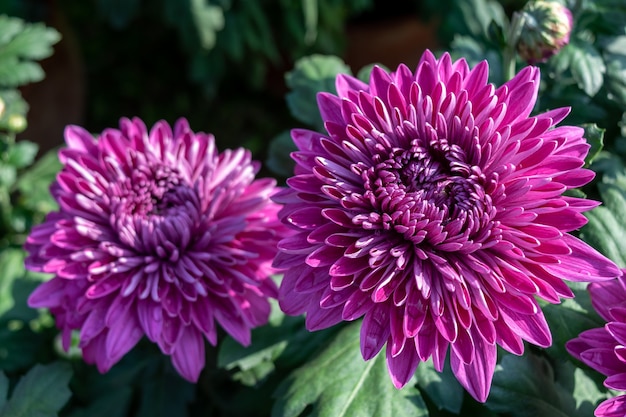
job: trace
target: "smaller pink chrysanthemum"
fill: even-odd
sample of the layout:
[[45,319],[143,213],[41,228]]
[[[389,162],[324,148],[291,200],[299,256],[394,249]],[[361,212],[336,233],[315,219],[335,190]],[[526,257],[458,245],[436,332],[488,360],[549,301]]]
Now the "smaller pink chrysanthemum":
[[[626,276],[623,275],[615,280],[593,283],[588,286],[594,308],[607,323],[604,327],[587,330],[566,344],[567,350],[575,357],[597,371],[607,376],[604,385],[608,388],[620,391],[626,391]],[[626,393],[602,402],[595,411],[595,415],[599,417],[626,417]]]
[[271,309],[267,297],[277,297],[277,289],[270,277],[278,240],[286,235],[286,229],[275,219],[279,206],[269,200],[276,190],[273,179],[254,179],[260,164],[251,161],[249,151],[239,148],[218,153],[212,135],[192,132],[186,120],[180,119],[172,129],[165,121],[158,122],[149,132],[141,119],[120,120],[120,129],[106,129],[97,139],[80,127],[70,125],[65,132],[67,147],[58,153],[63,166],[50,190],[60,207],[58,211],[50,213],[43,224],[34,227],[25,244],[28,255],[25,264],[29,270],[55,274],[53,278],[39,286],[29,297],[29,306],[49,308],[62,332],[63,348],[69,348],[72,330],[80,329],[80,343],[86,363],[95,363],[102,373],[119,361],[144,335],[172,358],[173,365],[184,378],[196,382],[205,362],[205,339],[215,346],[217,339],[216,322],[235,339],[245,345],[250,344],[251,328],[266,323]]

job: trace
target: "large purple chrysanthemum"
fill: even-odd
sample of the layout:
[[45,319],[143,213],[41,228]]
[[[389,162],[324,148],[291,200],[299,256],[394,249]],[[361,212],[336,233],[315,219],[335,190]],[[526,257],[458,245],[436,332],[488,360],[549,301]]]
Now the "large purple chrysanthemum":
[[215,345],[217,340],[216,322],[242,344],[250,344],[250,329],[267,321],[271,309],[266,297],[276,297],[277,289],[270,277],[277,242],[288,230],[277,220],[278,205],[269,200],[276,189],[273,179],[254,179],[259,166],[245,149],[216,151],[213,135],[192,132],[186,120],[180,119],[172,129],[166,122],[159,122],[148,132],[141,119],[120,119],[120,130],[106,129],[97,139],[78,126],[68,127],[65,133],[67,148],[60,151],[60,159],[64,166],[50,190],[60,206],[59,211],[50,213],[44,223],[33,229],[25,245],[29,255],[25,262],[27,269],[54,274],[53,278],[39,286],[29,298],[29,306],[49,308],[63,332],[63,346],[68,349],[72,329],[80,329],[80,347],[87,362],[96,364],[101,372],[107,371],[145,335],[171,357],[175,367],[184,378],[195,382],[205,364],[204,339]]
[[381,67],[372,70],[369,85],[347,75],[337,77],[338,96],[324,93],[317,97],[328,135],[298,129],[291,134],[299,150],[293,154],[297,174],[288,180],[289,189],[277,194],[275,201],[286,204],[279,215],[297,233],[281,241],[274,266],[287,269],[279,292],[279,304],[288,315],[306,313],[307,329],[316,330],[363,316],[360,347],[365,360],[373,358],[386,343],[386,358],[393,383],[400,388],[408,382],[420,362],[432,357],[436,368],[441,371],[449,345],[452,368],[457,378],[475,398],[483,402],[488,395],[496,359],[496,344],[515,354],[523,353],[523,339],[540,346],[551,345],[550,333],[535,296],[554,303],[573,294],[563,280],[588,281],[612,278],[620,274],[616,265],[569,233],[587,222],[581,213],[596,206],[596,202],[561,195],[564,191],[587,184],[595,174],[581,167],[589,148],[579,127],[553,127],[565,117],[569,109],[558,109],[530,118],[539,85],[539,70],[530,66],[498,89],[488,83],[488,64],[484,61],[471,70],[464,59],[452,63],[448,54],[437,60],[428,50],[423,56],[414,75],[405,65],[388,75]]
[[[614,280],[590,284],[588,288],[594,308],[607,323],[604,327],[587,330],[566,344],[566,348],[572,355],[599,372],[607,376],[604,385],[609,388],[620,391],[626,391],[626,275]],[[595,411],[595,415],[599,417],[626,417],[626,394],[609,399],[600,404]]]

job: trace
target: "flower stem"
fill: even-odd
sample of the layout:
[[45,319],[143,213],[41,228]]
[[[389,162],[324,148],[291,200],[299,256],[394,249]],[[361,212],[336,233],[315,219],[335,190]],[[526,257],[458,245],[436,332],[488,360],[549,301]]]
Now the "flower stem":
[[503,77],[505,82],[513,78],[516,72],[516,45],[522,30],[522,14],[514,11],[507,35],[507,44],[503,51]]

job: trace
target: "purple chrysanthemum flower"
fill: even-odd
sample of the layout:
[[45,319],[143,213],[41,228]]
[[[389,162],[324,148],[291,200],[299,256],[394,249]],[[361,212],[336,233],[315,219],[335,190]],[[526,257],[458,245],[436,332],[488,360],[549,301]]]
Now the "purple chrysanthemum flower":
[[260,165],[251,161],[249,151],[242,149],[217,152],[212,135],[192,132],[186,120],[180,119],[172,129],[167,123],[160,121],[148,132],[143,122],[137,118],[120,120],[120,130],[107,129],[96,139],[81,127],[71,126],[65,132],[67,147],[58,153],[64,166],[50,190],[61,209],[48,215],[44,223],[32,229],[24,248],[30,253],[25,262],[27,269],[54,274],[53,278],[39,286],[29,297],[29,306],[49,308],[62,332],[63,347],[69,348],[72,330],[80,328],[80,346],[85,360],[104,372],[118,361],[145,335],[172,359],[173,365],[184,378],[196,382],[205,362],[204,338],[214,345],[217,341],[216,322],[239,343],[250,344],[250,329],[266,322],[270,311],[269,297],[277,297],[277,289],[270,277],[277,242],[288,231],[277,219],[278,206],[269,197],[277,190],[273,179],[254,179]]
[[[566,348],[572,355],[599,372],[607,376],[604,385],[609,388],[620,391],[626,391],[626,276],[622,276],[617,279],[609,281],[590,284],[588,288],[594,308],[607,323],[604,327],[587,330],[566,344]],[[595,410],[595,415],[599,417],[622,417],[626,415],[626,394],[611,398],[601,403]]]
[[337,96],[323,92],[317,98],[328,135],[297,129],[291,134],[299,150],[292,155],[296,162],[296,175],[288,180],[289,188],[276,195],[275,201],[286,204],[278,216],[297,233],[281,241],[274,266],[287,269],[279,293],[280,306],[288,315],[306,313],[307,329],[315,330],[362,317],[361,350],[365,360],[373,358],[386,343],[387,364],[395,387],[402,387],[409,381],[419,363],[432,357],[436,368],[441,371],[449,347],[454,375],[477,400],[484,401],[488,395],[496,359],[496,344],[517,355],[523,352],[523,339],[539,346],[550,346],[552,337],[535,297],[554,303],[573,295],[563,280],[590,281],[612,278],[620,274],[615,264],[569,233],[587,222],[581,213],[596,206],[596,202],[562,195],[564,191],[585,185],[595,174],[581,166],[589,148],[579,127],[554,127],[569,111],[561,108],[530,118],[539,85],[539,69],[530,66],[498,89],[488,83],[488,64],[484,61],[471,70],[464,59],[452,63],[448,53],[438,60],[427,50],[414,73],[402,65],[390,75],[379,67],[372,70],[369,85],[344,74],[336,79]]

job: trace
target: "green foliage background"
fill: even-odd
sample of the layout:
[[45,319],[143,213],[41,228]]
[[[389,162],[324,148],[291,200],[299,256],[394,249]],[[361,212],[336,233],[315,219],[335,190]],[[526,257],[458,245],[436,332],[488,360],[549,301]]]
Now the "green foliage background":
[[[27,308],[26,297],[44,276],[24,271],[22,244],[30,228],[56,207],[46,190],[60,167],[55,151],[37,156],[37,143],[62,143],[60,132],[33,138],[19,136],[28,124],[28,104],[22,97],[23,86],[44,79],[46,59],[62,37],[59,32],[44,24],[63,15],[62,36],[75,39],[75,52],[84,67],[85,101],[82,124],[94,133],[115,125],[121,116],[140,116],[149,125],[160,119],[189,118],[192,128],[215,133],[220,148],[246,146],[266,165],[263,173],[283,180],[292,173],[290,128],[303,126],[323,130],[314,97],[318,91],[334,91],[334,76],[344,71],[367,81],[371,67],[353,68],[342,59],[346,45],[346,28],[406,17],[439,22],[439,47],[474,64],[488,58],[492,83],[504,82],[502,55],[509,18],[525,1],[464,0],[388,1],[362,0],[106,0],[72,1],[0,0],[0,21],[0,181],[0,416],[165,416],[288,416],[486,416],[592,416],[596,403],[613,395],[602,386],[603,377],[570,358],[563,344],[586,329],[604,325],[594,311],[584,286],[571,286],[577,298],[555,305],[542,305],[553,333],[554,345],[546,350],[529,346],[520,358],[501,351],[488,403],[480,405],[462,390],[448,366],[439,374],[429,362],[420,365],[412,382],[401,391],[392,387],[381,355],[365,363],[360,358],[358,321],[311,334],[304,329],[302,317],[285,317],[275,305],[269,324],[253,331],[253,344],[246,349],[224,334],[217,348],[207,350],[207,368],[196,386],[181,379],[155,346],[143,341],[105,376],[81,361],[78,349],[62,352],[51,315]],[[599,174],[594,182],[578,192],[603,201],[604,205],[588,214],[589,222],[579,236],[625,268],[626,195],[626,5],[620,0],[563,1],[574,11],[575,25],[570,44],[541,67],[542,83],[537,112],[561,106],[573,107],[565,123],[583,126],[592,148],[587,164]]]

